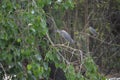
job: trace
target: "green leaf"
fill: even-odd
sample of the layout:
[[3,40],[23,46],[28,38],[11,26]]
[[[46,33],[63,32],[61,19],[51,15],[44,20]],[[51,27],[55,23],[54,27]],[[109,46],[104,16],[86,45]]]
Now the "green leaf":
[[44,65],[44,69],[47,70],[48,70],[48,63],[44,62],[43,65]]
[[32,67],[29,63],[27,66],[28,71],[29,70],[33,69],[32,68]]
[[40,54],[36,54],[35,57],[39,62],[40,60],[41,62],[42,58]]
[[19,38],[18,37],[17,42],[21,42],[21,39]]

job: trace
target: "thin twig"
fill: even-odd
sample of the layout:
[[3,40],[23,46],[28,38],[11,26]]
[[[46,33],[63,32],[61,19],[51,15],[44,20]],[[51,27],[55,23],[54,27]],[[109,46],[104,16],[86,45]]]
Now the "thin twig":
[[80,32],[80,34],[86,35],[90,37],[99,41],[102,43],[113,46],[117,46],[120,47],[120,45],[116,44],[112,44],[104,41],[105,40],[101,40],[96,37],[90,35],[86,33]]
[[1,67],[4,73],[5,74],[6,74],[5,70],[2,64],[3,63],[0,63],[0,67]]
[[48,39],[52,45],[56,50],[61,57],[62,57],[64,61],[66,61],[67,64],[70,64],[70,62],[65,58],[63,56],[55,46],[55,45],[52,41],[47,32],[46,34]]

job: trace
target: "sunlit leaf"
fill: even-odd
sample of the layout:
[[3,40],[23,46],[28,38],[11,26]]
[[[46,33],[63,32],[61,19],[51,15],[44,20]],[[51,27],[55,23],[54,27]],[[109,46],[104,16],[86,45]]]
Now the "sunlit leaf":
[[29,64],[28,66],[27,64],[27,69],[30,70],[31,70],[32,66]]

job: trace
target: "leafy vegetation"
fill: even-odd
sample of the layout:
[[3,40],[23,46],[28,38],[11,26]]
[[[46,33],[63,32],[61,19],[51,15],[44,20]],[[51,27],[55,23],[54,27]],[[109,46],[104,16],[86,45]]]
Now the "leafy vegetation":
[[[112,55],[108,53],[109,54],[103,55],[102,53],[105,48],[106,50],[106,44],[110,45],[105,42],[101,42],[105,39],[106,39],[105,30],[110,34],[111,29],[110,28],[110,24],[105,18],[106,22],[107,23],[104,23],[106,26],[104,30],[101,27],[102,23],[101,21],[98,25],[92,22],[91,24],[96,26],[97,32],[101,32],[98,36],[99,40],[95,38],[97,40],[93,40],[93,35],[92,37],[87,35],[87,27],[90,22],[97,18],[104,17],[102,13],[101,15],[98,14],[103,8],[106,9],[109,7],[105,5],[108,4],[107,1],[102,1],[100,2],[105,3],[101,5],[99,2],[95,2],[98,3],[93,5],[97,7],[95,9],[90,3],[90,7],[88,4],[87,0],[75,0],[77,1],[71,0],[18,0],[0,0],[0,55],[0,79],[7,80],[39,80],[37,79],[44,80],[49,80],[50,78],[50,74],[52,70],[49,65],[50,62],[54,62],[56,68],[59,68],[63,70],[67,79],[68,80],[105,80],[105,76],[101,75],[95,62],[93,61],[97,59],[94,59],[92,57],[98,57],[99,60],[100,59],[105,58],[104,60],[109,59],[105,57],[107,56],[111,56]],[[64,40],[62,39],[54,33],[54,29],[58,29],[56,28],[62,28],[66,29],[69,33],[73,34],[72,37],[76,42],[74,45],[70,44],[69,45],[64,44]],[[118,50],[115,47],[119,48],[119,45],[113,44],[111,44],[111,45],[113,52]],[[97,56],[100,54],[89,54],[90,52],[92,53],[93,49],[97,51],[94,53],[101,52],[101,56]],[[105,43],[98,51],[95,47],[99,48],[98,45],[104,43]],[[103,65],[109,64],[107,62],[101,61]],[[116,61],[120,59],[118,58],[114,58],[112,59]],[[119,63],[115,65],[113,66],[115,67],[119,67]],[[96,11],[93,10],[98,10],[97,14],[92,14]],[[88,19],[89,15],[91,20],[89,21]],[[86,4],[85,8],[82,6]],[[112,39],[109,37],[108,41]],[[119,0],[116,2],[120,2]],[[113,61],[111,60],[111,62],[115,62]],[[49,20],[49,22],[46,21]],[[97,20],[96,23],[98,23]],[[92,44],[94,43],[95,45]]]

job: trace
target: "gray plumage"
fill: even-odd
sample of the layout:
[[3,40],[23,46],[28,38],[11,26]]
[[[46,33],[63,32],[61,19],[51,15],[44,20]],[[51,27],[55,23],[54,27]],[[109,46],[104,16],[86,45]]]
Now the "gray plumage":
[[96,30],[92,27],[90,25],[89,29],[90,33],[94,36],[97,36],[97,34]]
[[63,38],[71,43],[74,43],[74,41],[71,37],[69,33],[68,33],[64,30],[56,30],[56,32],[58,32]]

